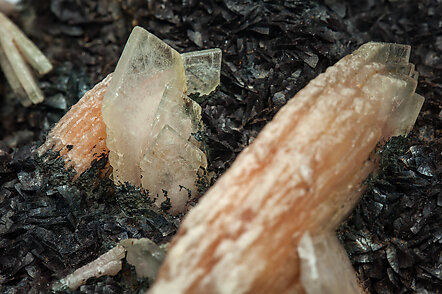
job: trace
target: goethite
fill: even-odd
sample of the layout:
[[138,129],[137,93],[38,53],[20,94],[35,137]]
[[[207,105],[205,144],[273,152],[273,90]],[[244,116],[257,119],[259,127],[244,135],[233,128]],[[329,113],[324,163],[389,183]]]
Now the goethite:
[[134,27],[114,72],[88,92],[84,96],[60,121],[49,134],[45,143],[39,149],[40,156],[49,150],[59,151],[66,161],[66,166],[74,168],[78,176],[91,166],[92,161],[107,153],[113,170],[113,179],[116,184],[127,183],[144,188],[159,207],[165,201],[170,201],[170,213],[175,214],[186,211],[188,202],[198,195],[197,182],[207,166],[206,154],[200,149],[201,144],[195,135],[203,130],[201,119],[201,107],[185,94],[194,94],[207,95],[220,84],[221,49],[212,49],[180,54],[154,35],[139,27]]
[[36,83],[32,73],[24,60],[28,61],[33,68],[41,75],[45,74],[52,70],[52,65],[39,49],[25,36],[18,27],[7,18],[4,14],[0,12],[0,63],[6,78],[12,89],[20,100],[23,106],[27,107],[33,104],[41,103],[44,98],[43,94]]

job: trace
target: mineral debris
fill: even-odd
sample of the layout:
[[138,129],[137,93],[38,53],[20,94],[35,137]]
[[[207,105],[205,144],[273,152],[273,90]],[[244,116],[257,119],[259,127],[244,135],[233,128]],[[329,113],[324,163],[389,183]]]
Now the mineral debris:
[[18,27],[7,18],[4,14],[0,12],[0,64],[11,87],[19,98],[21,103],[25,107],[42,102],[44,98],[43,94],[36,83],[32,74],[24,59],[26,59],[35,70],[41,75],[45,74],[52,69],[52,65],[39,49],[25,36]]
[[[321,245],[353,208],[363,189],[362,181],[375,169],[375,147],[393,135],[405,134],[412,128],[424,100],[420,95],[414,93],[417,82],[412,76],[412,66],[406,75],[400,68],[408,64],[410,47],[405,45],[378,43],[367,43],[352,54],[345,57],[311,82],[283,107],[252,144],[242,152],[232,166],[187,215],[170,247],[156,282],[148,293],[338,293],[343,289],[359,294],[353,271],[348,270],[348,258],[337,250],[337,240],[333,238],[331,249]],[[338,275],[342,285],[318,283],[319,274],[326,281]],[[337,253],[344,261],[328,257],[327,253]],[[324,262],[327,270],[317,265]]]

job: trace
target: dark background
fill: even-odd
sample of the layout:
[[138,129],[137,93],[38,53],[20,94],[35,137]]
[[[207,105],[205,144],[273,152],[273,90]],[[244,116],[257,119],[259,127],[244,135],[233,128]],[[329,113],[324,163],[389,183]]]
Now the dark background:
[[[218,176],[232,163],[238,153],[253,140],[261,129],[294,94],[329,66],[367,41],[378,41],[404,43],[412,46],[411,60],[420,74],[417,92],[427,98],[410,137],[391,140],[381,152],[381,164],[378,178],[368,180],[368,189],[357,209],[341,227],[339,233],[361,280],[370,293],[439,293],[442,283],[441,171],[442,19],[442,1],[245,1],[223,0],[218,1],[72,0],[27,0],[22,2],[22,11],[11,16],[54,63],[55,70],[39,80],[46,97],[45,102],[26,109],[21,107],[0,73],[0,291],[7,293],[35,293],[112,247],[120,238],[148,236],[159,243],[168,242],[180,221],[152,208],[132,186],[115,189],[109,180],[97,181],[94,171],[106,162],[105,157],[74,184],[70,182],[69,173],[64,172],[60,160],[51,159],[45,163],[30,154],[43,140],[51,126],[89,89],[113,70],[133,26],[140,25],[156,35],[180,52],[217,47],[223,50],[221,87],[208,98],[200,99],[207,131],[206,141],[209,148],[210,169]],[[130,267],[126,266],[118,276],[91,280],[79,290],[85,293],[129,293],[148,287],[148,282],[135,280]]]

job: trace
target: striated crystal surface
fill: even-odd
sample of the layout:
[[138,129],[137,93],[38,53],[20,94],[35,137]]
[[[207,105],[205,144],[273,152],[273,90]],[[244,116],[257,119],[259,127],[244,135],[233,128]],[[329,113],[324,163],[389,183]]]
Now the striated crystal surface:
[[0,64],[11,87],[18,96],[22,105],[26,107],[35,104],[42,102],[44,98],[43,94],[38,87],[30,70],[23,58],[25,58],[39,74],[44,74],[48,72],[52,69],[52,65],[43,54],[21,31],[17,26],[8,19],[5,15],[0,12],[0,52]]
[[102,109],[103,119],[106,125],[107,135],[107,146],[110,150],[109,161],[113,168],[114,181],[122,183],[128,182],[136,186],[140,186],[140,170],[139,163],[151,139],[150,133],[156,112],[167,84],[182,92],[186,90],[186,82],[183,64],[180,54],[155,36],[139,27],[135,27],[129,38],[118,63],[108,90],[103,102]]
[[106,145],[106,128],[101,115],[101,105],[105,94],[112,79],[111,74],[84,95],[77,104],[72,107],[55,126],[48,135],[44,144],[38,150],[39,156],[50,150],[59,151],[61,156],[65,159],[66,164],[66,168],[73,167],[77,173],[75,178],[81,175],[86,169],[90,167],[93,160],[98,158],[109,151]]
[[222,56],[222,51],[218,48],[205,50],[189,52],[181,55],[183,60],[187,83],[187,94],[198,93],[202,95],[207,95],[216,89],[220,82],[220,75]]
[[171,207],[169,213],[176,214],[185,211],[188,202],[197,196],[197,179],[196,175],[200,167],[207,168],[207,160],[205,154],[195,145],[181,136],[173,129],[169,125],[165,125],[157,138],[148,149],[141,162],[142,177],[141,181],[142,187],[148,190],[149,196],[154,199],[156,204],[159,206],[169,198]]
[[[12,36],[5,26],[0,26],[0,44],[6,58],[9,63],[8,69],[14,73],[6,77],[10,79],[13,77],[17,79],[23,89],[26,96],[31,102],[35,104],[39,103],[43,101],[44,97],[41,91],[37,85],[33,76],[29,68],[23,59],[18,50],[14,44]],[[18,82],[10,80],[11,85]]]
[[[262,131],[252,144],[241,153],[231,167],[216,183],[190,212],[182,222],[178,233],[172,243],[157,279],[148,293],[315,293],[315,286],[311,289],[309,280],[301,281],[302,262],[297,249],[306,231],[313,237],[312,245],[318,257],[337,251],[315,244],[315,238],[324,234],[331,234],[356,204],[364,187],[360,184],[375,169],[373,150],[392,135],[407,132],[415,122],[422,99],[414,94],[415,87],[409,76],[391,70],[393,63],[407,64],[410,50],[409,46],[395,44],[369,43],[342,59],[312,81],[285,105]],[[341,268],[329,267],[330,275],[338,276]],[[342,284],[352,284],[347,274],[340,277]]]
[[201,117],[201,107],[194,101],[175,88],[167,86],[163,94],[163,96],[158,108],[152,128],[151,134],[151,138],[156,138],[163,128],[167,124],[183,138],[192,141],[196,144],[198,143],[191,135],[201,130],[202,126]]

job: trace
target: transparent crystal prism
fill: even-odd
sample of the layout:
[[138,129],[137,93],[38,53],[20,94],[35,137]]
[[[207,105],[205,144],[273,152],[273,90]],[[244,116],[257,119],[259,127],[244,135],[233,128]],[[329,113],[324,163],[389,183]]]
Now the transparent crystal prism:
[[182,92],[186,90],[186,81],[182,59],[179,53],[152,34],[139,27],[135,27],[132,32],[120,58],[102,105],[102,113],[107,132],[107,145],[110,151],[109,160],[113,168],[114,181],[123,183],[128,182],[136,186],[140,184],[140,174],[139,163],[150,141],[151,128],[164,91],[167,84]]
[[[163,96],[158,108],[152,128],[151,138],[156,138],[166,124],[174,130],[184,139],[192,139],[191,135],[201,130],[201,107],[194,101],[175,88],[167,86],[163,94]],[[197,145],[197,140],[193,142]]]
[[156,139],[149,148],[143,158],[140,164],[143,176],[141,182],[143,188],[148,190],[149,195],[159,207],[169,197],[171,206],[170,213],[174,214],[185,211],[188,201],[193,199],[197,194],[197,173],[200,168],[207,168],[207,162],[206,155],[196,146],[191,142],[183,138],[173,129],[169,125],[165,125]]
[[198,93],[202,95],[207,95],[216,89],[220,82],[220,74],[222,55],[221,49],[217,48],[207,50],[188,52],[190,53],[183,53],[182,55],[187,82],[187,94],[191,94]]

